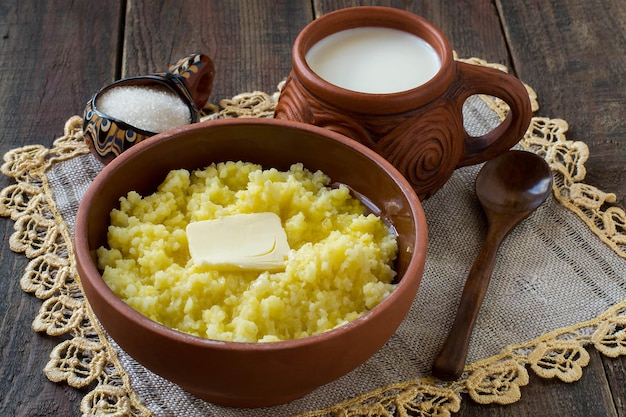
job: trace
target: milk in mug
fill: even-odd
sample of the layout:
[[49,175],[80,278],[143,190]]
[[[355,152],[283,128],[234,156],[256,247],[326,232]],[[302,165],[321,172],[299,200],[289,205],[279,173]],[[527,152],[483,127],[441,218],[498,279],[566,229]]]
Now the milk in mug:
[[420,86],[435,76],[441,66],[441,59],[433,47],[420,37],[404,31],[382,27],[358,27],[337,32],[317,42],[306,54],[306,62],[315,73],[330,83],[348,90],[366,93],[379,94],[401,92]]

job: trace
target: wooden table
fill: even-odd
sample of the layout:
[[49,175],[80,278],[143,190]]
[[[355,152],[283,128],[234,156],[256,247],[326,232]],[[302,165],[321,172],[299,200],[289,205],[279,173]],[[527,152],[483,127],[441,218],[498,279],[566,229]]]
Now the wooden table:
[[[540,105],[538,115],[565,119],[570,125],[568,139],[587,142],[590,150],[586,183],[616,194],[620,207],[626,207],[626,77],[626,2],[618,0],[600,2],[571,0],[430,0],[370,2],[311,0],[185,1],[109,0],[100,2],[59,0],[7,0],[0,5],[0,152],[35,143],[49,146],[62,132],[64,121],[73,114],[81,114],[86,101],[98,88],[119,78],[163,69],[174,59],[196,50],[208,53],[215,62],[217,73],[211,101],[217,101],[247,90],[273,92],[290,69],[290,48],[299,31],[313,18],[338,8],[370,3],[408,9],[434,22],[447,34],[460,57],[478,57],[505,65],[538,92]],[[0,416],[77,415],[83,392],[48,381],[42,372],[51,350],[60,341],[37,334],[29,327],[42,302],[21,290],[18,281],[28,261],[23,255],[12,254],[6,242],[13,231],[13,221],[1,219],[2,243],[0,256]],[[459,416],[626,416],[626,358],[608,359],[590,348],[591,360],[579,382],[568,384],[531,376],[531,383],[522,389],[522,401],[509,406],[482,406],[464,399]],[[10,180],[2,175],[0,187],[10,185]]]

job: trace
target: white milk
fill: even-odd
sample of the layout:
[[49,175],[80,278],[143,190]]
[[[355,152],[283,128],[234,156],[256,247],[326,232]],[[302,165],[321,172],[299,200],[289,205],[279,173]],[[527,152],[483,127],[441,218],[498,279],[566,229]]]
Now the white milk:
[[332,34],[315,44],[306,54],[306,60],[311,69],[322,78],[335,85],[349,90],[375,94],[400,92],[420,86],[435,76],[441,66],[441,60],[434,48],[421,38],[407,32],[383,27],[360,27],[345,30]]

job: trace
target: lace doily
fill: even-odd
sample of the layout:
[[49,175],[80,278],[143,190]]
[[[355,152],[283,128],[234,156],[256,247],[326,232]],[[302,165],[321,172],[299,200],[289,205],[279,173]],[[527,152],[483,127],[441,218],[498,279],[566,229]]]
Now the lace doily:
[[[585,319],[573,314],[564,321],[542,323],[527,340],[502,347],[492,345],[489,335],[470,354],[470,362],[459,381],[444,383],[427,376],[431,357],[413,358],[417,365],[411,365],[398,382],[381,384],[380,389],[362,384],[360,394],[346,393],[340,401],[328,405],[317,400],[328,392],[323,389],[280,411],[309,417],[338,415],[353,416],[409,415],[424,416],[447,416],[460,409],[461,395],[465,393],[478,403],[510,404],[520,399],[522,386],[529,383],[529,369],[544,378],[558,378],[566,383],[578,380],[589,360],[587,349],[590,345],[611,358],[626,354],[626,287],[623,273],[626,257],[626,213],[612,204],[616,196],[583,183],[588,150],[584,143],[566,140],[568,126],[565,120],[535,117],[519,146],[543,156],[548,162],[554,174],[554,206],[537,212],[540,219],[510,237],[514,246],[531,227],[542,241],[566,259],[568,253],[560,246],[562,239],[571,239],[573,247],[583,242],[582,253],[600,260],[607,286],[594,289],[600,300],[589,307],[591,317]],[[55,190],[62,188],[79,199],[89,183],[68,181],[61,171],[76,173],[74,163],[91,179],[102,167],[89,160],[88,150],[82,139],[81,118],[75,115],[66,122],[63,135],[49,148],[34,144],[5,153],[1,172],[16,181],[0,192],[0,214],[13,219],[15,231],[9,239],[11,249],[28,257],[30,261],[20,280],[21,289],[44,301],[31,327],[35,331],[67,338],[52,351],[44,372],[49,380],[88,390],[81,403],[82,415],[166,416],[172,408],[180,415],[219,415],[199,400],[190,400],[139,368],[103,331],[85,300],[74,264],[72,245],[73,210]],[[477,217],[470,190],[477,167],[471,167],[424,204],[428,216],[450,218],[464,217],[474,224]],[[466,266],[437,262],[437,251],[430,251],[432,276],[457,276],[448,288],[425,277],[416,302],[416,311],[407,318],[408,325],[421,325],[419,314],[425,298],[447,291],[450,298],[457,299],[474,255],[470,249],[479,245],[482,227],[474,226],[475,242],[467,244],[468,252],[458,259],[469,259]],[[206,109],[206,119],[229,117],[271,117],[278,95],[255,92],[241,94]],[[503,295],[533,293],[533,297],[550,306],[550,295],[540,273],[531,273],[495,286]],[[463,191],[466,201],[459,203],[462,211],[446,215],[446,204],[439,204],[444,195],[456,195]],[[403,349],[397,345],[405,341],[401,333],[371,361],[389,362],[390,349]],[[482,102],[500,118],[507,112],[506,105],[495,98],[481,97]],[[439,225],[431,223],[431,248],[441,244]],[[435,352],[446,331],[444,327],[439,335],[431,335],[434,341],[419,341],[432,345]],[[487,303],[484,307],[486,320],[496,308]],[[257,415],[279,415],[278,410],[259,410]],[[506,68],[471,58],[470,63]],[[149,377],[153,386],[144,386],[137,381]],[[529,87],[529,93],[537,111],[536,95]],[[507,320],[519,320],[512,311],[507,313]],[[547,219],[551,222],[545,229],[539,222]],[[342,378],[358,380],[359,373]],[[572,289],[572,297],[579,295],[577,287]],[[242,410],[243,415],[253,415],[251,410]],[[533,252],[519,255],[533,258]],[[448,314],[451,323],[454,308]],[[576,221],[582,226],[572,228]]]

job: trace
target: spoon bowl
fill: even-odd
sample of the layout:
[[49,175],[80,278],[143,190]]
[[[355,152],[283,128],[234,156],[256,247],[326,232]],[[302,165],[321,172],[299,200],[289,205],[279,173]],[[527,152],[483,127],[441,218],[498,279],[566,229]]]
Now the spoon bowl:
[[487,162],[477,176],[475,185],[476,193],[487,219],[487,236],[485,242],[470,271],[464,287],[456,317],[442,348],[435,360],[432,369],[433,375],[443,380],[454,380],[460,376],[464,367],[472,331],[491,278],[497,251],[503,240],[514,227],[527,217],[546,200],[552,187],[552,174],[550,168],[543,158],[533,153],[519,150],[511,150]]
[[476,194],[482,206],[501,213],[509,213],[533,211],[544,202],[551,187],[552,179],[550,168],[542,158],[531,152],[514,150],[507,152],[485,164],[476,178]]

